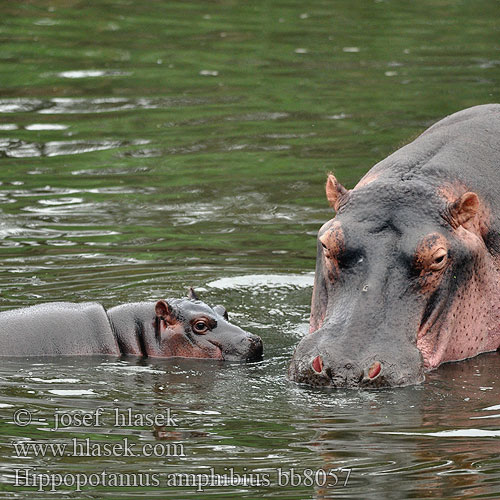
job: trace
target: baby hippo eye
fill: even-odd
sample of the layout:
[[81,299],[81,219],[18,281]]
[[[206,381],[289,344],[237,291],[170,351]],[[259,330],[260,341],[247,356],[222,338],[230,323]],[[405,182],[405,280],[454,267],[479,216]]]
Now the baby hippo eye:
[[433,270],[438,270],[442,269],[445,265],[447,260],[447,250],[443,248],[440,248],[434,253],[432,257],[432,261],[430,264],[430,269]]
[[199,334],[205,334],[209,331],[209,327],[205,320],[200,320],[195,321],[192,326],[194,333]]

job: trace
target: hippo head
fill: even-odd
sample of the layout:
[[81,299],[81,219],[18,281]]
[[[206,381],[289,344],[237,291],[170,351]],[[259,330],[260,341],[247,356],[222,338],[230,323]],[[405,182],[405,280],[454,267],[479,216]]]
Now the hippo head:
[[227,310],[220,304],[212,308],[205,303],[199,300],[191,288],[187,298],[177,299],[160,300],[155,304],[156,322],[156,336],[155,349],[150,355],[156,357],[170,357],[209,358],[230,361],[257,361],[262,359],[263,346],[261,338],[245,331],[229,322]]
[[419,179],[387,179],[363,180],[351,191],[346,190],[331,174],[327,182],[327,197],[337,213],[335,218],[323,225],[318,234],[316,270],[309,333],[298,343],[289,368],[289,376],[292,380],[314,386],[353,387],[403,386],[423,382],[425,370],[433,369],[443,362],[462,359],[498,347],[487,345],[487,316],[493,308],[487,294],[498,297],[498,292],[492,294],[492,287],[499,287],[487,275],[496,276],[494,263],[486,248],[488,209],[476,194],[459,185],[437,188],[432,182]]

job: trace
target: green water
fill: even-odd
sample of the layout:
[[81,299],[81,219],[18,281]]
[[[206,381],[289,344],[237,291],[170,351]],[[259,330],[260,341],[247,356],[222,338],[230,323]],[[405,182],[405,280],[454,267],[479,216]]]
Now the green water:
[[[382,391],[320,391],[299,387],[285,380],[286,369],[293,349],[307,328],[318,227],[332,216],[324,197],[325,172],[332,171],[350,188],[372,165],[443,116],[468,106],[500,101],[500,4],[496,1],[315,1],[305,4],[295,1],[81,1],[73,0],[5,1],[0,1],[0,276],[1,310],[59,300],[101,302],[107,307],[125,302],[179,296],[193,284],[208,303],[225,303],[234,322],[264,338],[265,361],[248,366],[183,360],[157,362],[108,359],[3,360],[0,370],[0,498],[81,498],[104,499],[167,498],[317,499],[498,498],[500,494],[498,354],[440,368],[422,386]],[[92,443],[183,444],[183,456],[122,456],[19,456],[14,442],[71,443],[72,438],[89,438]],[[160,485],[117,487],[111,485],[61,486],[53,492],[15,485],[15,468],[36,468],[36,473],[89,477],[93,474],[158,474]],[[232,484],[208,486],[202,494],[196,487],[166,486],[169,474],[207,474],[212,466],[217,474],[253,474],[264,482],[259,485]],[[115,409],[140,413],[172,411],[177,425],[114,427],[110,416]],[[103,407],[103,425],[54,430],[54,414],[93,412]],[[24,427],[13,424],[13,413],[22,407],[30,412],[34,422]],[[335,470],[339,481],[323,487],[321,471]],[[300,485],[283,484],[291,469],[301,477]],[[313,485],[306,484],[307,469],[317,474]]]

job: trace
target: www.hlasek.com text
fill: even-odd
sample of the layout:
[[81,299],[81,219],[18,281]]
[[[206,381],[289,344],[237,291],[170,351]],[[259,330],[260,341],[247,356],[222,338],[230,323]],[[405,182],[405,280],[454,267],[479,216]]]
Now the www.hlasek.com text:
[[186,457],[184,443],[172,443],[154,442],[140,443],[130,442],[128,437],[117,442],[111,443],[106,443],[93,441],[88,438],[80,439],[76,438],[72,438],[69,443],[58,442],[52,443],[28,441],[20,441],[13,443],[16,457],[26,457],[30,456],[43,457],[49,456],[58,457],[68,456],[77,457]]

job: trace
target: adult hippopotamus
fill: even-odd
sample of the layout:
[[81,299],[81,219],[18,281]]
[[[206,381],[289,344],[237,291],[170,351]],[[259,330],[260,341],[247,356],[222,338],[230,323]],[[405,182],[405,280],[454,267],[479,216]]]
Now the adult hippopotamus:
[[415,140],[373,167],[352,190],[345,189],[332,174],[327,177],[326,195],[336,214],[318,232],[317,258],[309,333],[298,343],[289,368],[289,376],[292,380],[314,386],[355,387],[403,386],[423,382],[424,373],[446,362],[462,360],[484,352],[496,350],[500,345],[500,104],[488,104],[460,111],[434,124]]
[[249,333],[230,323],[225,308],[219,305],[212,308],[198,299],[191,288],[187,298],[125,304],[105,310],[102,305],[93,302],[81,303],[58,302],[42,304],[0,313],[0,356],[48,356],[105,354],[118,356],[127,355],[161,358],[175,357],[206,358],[233,361],[253,361],[261,359],[263,350],[261,338]]

